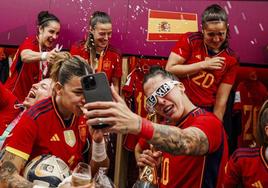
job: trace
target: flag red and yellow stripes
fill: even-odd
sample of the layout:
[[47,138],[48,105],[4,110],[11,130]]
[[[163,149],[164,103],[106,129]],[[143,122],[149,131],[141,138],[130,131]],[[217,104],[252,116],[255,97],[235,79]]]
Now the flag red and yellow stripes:
[[173,12],[168,11],[150,10],[149,9],[148,20],[148,29],[147,40],[150,41],[171,41],[176,40],[178,39],[178,35],[183,33],[190,32],[194,32],[198,31],[197,13],[193,13]]

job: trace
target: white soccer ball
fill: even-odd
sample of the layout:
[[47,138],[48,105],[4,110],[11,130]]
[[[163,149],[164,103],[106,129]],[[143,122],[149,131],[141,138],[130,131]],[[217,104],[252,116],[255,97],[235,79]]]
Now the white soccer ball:
[[40,185],[48,187],[57,187],[59,183],[60,183],[67,177],[71,175],[70,170],[67,164],[61,159],[53,155],[41,155],[36,157],[28,163],[24,170],[23,174],[25,178],[31,182],[32,182],[37,185]]

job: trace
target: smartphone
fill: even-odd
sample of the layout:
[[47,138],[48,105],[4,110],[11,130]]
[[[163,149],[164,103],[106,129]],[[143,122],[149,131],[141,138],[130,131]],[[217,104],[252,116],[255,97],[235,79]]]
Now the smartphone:
[[[81,82],[84,94],[85,99],[87,103],[98,101],[112,101],[112,95],[109,83],[106,75],[104,72],[100,72],[100,73],[91,74],[84,76],[81,78]],[[96,129],[100,129],[109,126],[109,124],[102,124],[100,125],[93,125],[92,127]]]

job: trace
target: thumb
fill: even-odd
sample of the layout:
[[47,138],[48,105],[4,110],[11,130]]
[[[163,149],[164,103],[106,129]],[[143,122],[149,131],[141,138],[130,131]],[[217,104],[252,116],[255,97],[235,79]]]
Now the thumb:
[[114,101],[117,102],[122,103],[123,102],[124,104],[124,101],[116,91],[113,85],[111,85],[111,90]]

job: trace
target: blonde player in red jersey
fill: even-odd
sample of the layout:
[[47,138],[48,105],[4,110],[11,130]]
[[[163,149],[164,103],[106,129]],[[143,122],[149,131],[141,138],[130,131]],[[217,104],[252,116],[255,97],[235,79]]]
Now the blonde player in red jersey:
[[[0,188],[11,187],[33,187],[32,183],[22,177],[20,174],[27,161],[32,159],[37,156],[43,154],[49,154],[54,155],[60,158],[72,169],[83,159],[83,154],[91,141],[88,128],[83,117],[83,113],[82,108],[85,102],[83,91],[80,80],[82,76],[93,72],[83,58],[75,56],[68,59],[62,60],[54,63],[51,72],[51,76],[55,84],[52,97],[43,100],[34,105],[23,114],[7,143],[3,155],[0,160]],[[109,167],[109,159],[107,158],[103,134],[99,131],[92,131],[92,146],[93,150],[90,162],[93,176],[100,166]],[[84,161],[88,163],[89,161]]]

